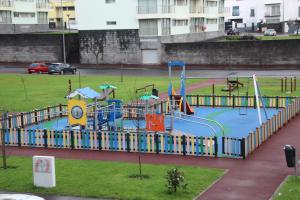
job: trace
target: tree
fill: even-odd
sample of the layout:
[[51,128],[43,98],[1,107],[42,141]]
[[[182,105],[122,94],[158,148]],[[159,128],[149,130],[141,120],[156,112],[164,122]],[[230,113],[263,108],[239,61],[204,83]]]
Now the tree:
[[166,178],[167,182],[166,186],[169,192],[177,192],[177,188],[181,188],[185,189],[187,188],[187,184],[184,183],[185,179],[184,174],[182,171],[180,171],[176,168],[170,170],[169,171],[168,169]]

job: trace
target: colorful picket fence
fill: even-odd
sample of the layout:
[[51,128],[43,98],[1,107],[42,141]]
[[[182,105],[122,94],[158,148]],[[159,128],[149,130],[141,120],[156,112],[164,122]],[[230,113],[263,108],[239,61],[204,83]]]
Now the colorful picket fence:
[[[239,96],[231,95],[233,96],[202,95],[187,95],[187,99],[191,106],[206,106],[227,107],[256,107],[256,105],[255,96]],[[262,98],[267,108],[280,108],[285,107],[291,103],[295,97],[279,97],[263,96]]]
[[12,146],[26,146],[33,147],[56,148],[78,149],[99,150],[114,151],[137,152],[147,153],[168,154],[188,155],[197,156],[218,156],[218,145],[216,137],[208,137],[178,136],[164,134],[146,133],[125,132],[91,131],[64,131],[42,130],[33,130],[10,128],[12,129],[3,129],[6,144]]
[[271,118],[264,123],[259,127],[257,127],[255,131],[251,132],[246,138],[229,138],[223,137],[222,142],[223,154],[227,156],[234,157],[241,157],[245,159],[249,155],[264,142],[274,134],[300,112],[300,98],[295,98],[292,103],[288,105]]
[[[49,121],[56,118],[61,117],[66,115],[66,106],[61,104],[59,105],[53,106],[29,112],[24,113],[20,113],[6,116],[6,118],[2,119],[4,122],[4,127],[7,128],[20,128],[43,122],[48,120]],[[0,124],[0,128],[1,128],[2,124],[1,122]]]

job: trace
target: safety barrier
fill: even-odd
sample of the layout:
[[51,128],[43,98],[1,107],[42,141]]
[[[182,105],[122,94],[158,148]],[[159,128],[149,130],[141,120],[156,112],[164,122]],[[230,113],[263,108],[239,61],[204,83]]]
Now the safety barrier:
[[289,104],[286,108],[284,108],[271,118],[264,123],[253,132],[250,133],[246,139],[245,137],[245,143],[244,147],[245,149],[245,153],[244,157],[246,157],[257,148],[265,141],[274,134],[281,128],[288,123],[288,121],[295,117],[299,112],[300,110],[300,98],[296,98],[293,103]]
[[[234,96],[236,95],[228,96],[206,95],[187,95],[187,99],[190,105],[193,106],[203,106],[224,107],[256,107],[256,105],[255,96]],[[262,98],[265,104],[265,107],[270,108],[281,108],[286,107],[292,102],[295,97],[283,97],[275,96],[277,97],[267,96],[263,96]]]
[[218,154],[218,145],[216,137],[198,137],[182,135],[183,136],[176,136],[164,134],[148,133],[124,132],[100,131],[64,131],[42,130],[33,130],[10,128],[12,129],[3,129],[5,138],[5,143],[10,146],[26,146],[33,147],[56,148],[79,149],[97,150],[114,151],[135,152],[165,154],[190,155],[195,156],[205,156],[216,157]]
[[5,123],[0,123],[0,129],[2,125],[3,124],[4,124],[4,128],[23,128],[31,125],[41,123],[39,122],[49,121],[56,118],[65,116],[66,114],[66,105],[58,104],[60,105],[51,106],[41,109],[36,109],[30,112],[24,112],[6,116],[7,117],[1,120]]

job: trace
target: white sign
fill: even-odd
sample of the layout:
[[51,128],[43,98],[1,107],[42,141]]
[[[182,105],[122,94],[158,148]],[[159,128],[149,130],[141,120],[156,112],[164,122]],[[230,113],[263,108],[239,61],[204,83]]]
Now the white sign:
[[33,173],[34,185],[37,187],[51,188],[56,186],[55,166],[55,158],[50,156],[33,156]]

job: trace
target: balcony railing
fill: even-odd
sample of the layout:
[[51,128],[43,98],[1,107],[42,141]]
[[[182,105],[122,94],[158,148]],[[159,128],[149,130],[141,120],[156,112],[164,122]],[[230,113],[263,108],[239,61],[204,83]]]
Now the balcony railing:
[[267,12],[265,13],[265,17],[279,17],[282,15],[280,14],[282,13],[278,12],[273,13]]
[[13,1],[9,0],[0,0],[0,9],[1,7],[4,8],[8,8],[13,7]]
[[197,6],[193,6],[191,7],[190,8],[190,13],[195,14],[204,14],[205,12],[205,8],[203,7]]
[[191,24],[190,27],[190,31],[193,33],[204,32],[206,30],[206,26],[203,24]]
[[165,14],[174,13],[174,7],[172,6],[138,6],[137,9],[137,13],[140,14]]

